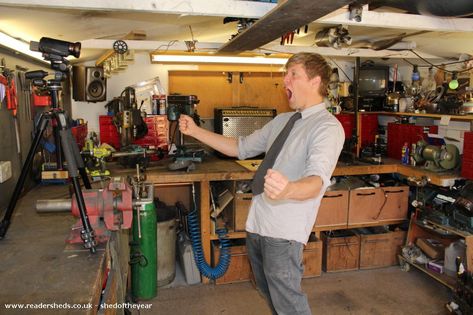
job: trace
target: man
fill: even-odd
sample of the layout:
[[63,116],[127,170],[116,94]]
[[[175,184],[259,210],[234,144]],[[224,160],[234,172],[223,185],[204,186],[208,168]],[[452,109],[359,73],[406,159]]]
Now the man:
[[[330,67],[320,55],[311,53],[299,53],[292,56],[287,62],[284,83],[290,107],[297,112],[281,113],[261,129],[246,137],[231,138],[216,134],[196,126],[190,117],[181,115],[179,126],[182,133],[193,137],[227,155],[245,159],[266,152],[265,160],[270,157],[273,142],[282,143],[282,149],[276,153],[276,159],[261,177],[261,193],[256,195],[258,171],[253,181],[253,198],[246,225],[247,237],[246,243],[249,257],[258,288],[267,300],[274,314],[311,314],[306,295],[301,291],[303,245],[307,243],[316,218],[321,199],[330,182],[331,175],[335,167],[344,142],[344,133],[341,124],[325,108],[324,100],[331,71]],[[283,129],[290,129],[286,140],[275,140]],[[294,121],[292,128],[284,128],[290,119]],[[293,119],[292,115],[300,117]]]

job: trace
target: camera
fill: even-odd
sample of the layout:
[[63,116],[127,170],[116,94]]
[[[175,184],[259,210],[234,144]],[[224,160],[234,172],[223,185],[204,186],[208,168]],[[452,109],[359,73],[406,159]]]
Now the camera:
[[39,42],[30,41],[30,50],[35,51],[41,52],[44,59],[50,61],[52,69],[57,70],[64,72],[68,72],[68,67],[69,61],[65,57],[71,55],[77,58],[80,56],[81,44],[82,43],[78,42],[74,43],[50,38],[46,37],[42,37]]
[[45,37],[42,37],[39,42],[30,41],[30,50],[35,51],[41,52],[47,55],[54,55],[64,57],[71,55],[75,57],[75,58],[79,58],[80,54],[81,47],[81,43],[79,42],[74,43]]

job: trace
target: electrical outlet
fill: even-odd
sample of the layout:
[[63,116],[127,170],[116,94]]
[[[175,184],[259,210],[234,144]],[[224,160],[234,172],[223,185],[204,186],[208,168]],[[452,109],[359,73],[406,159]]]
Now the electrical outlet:
[[0,161],[0,183],[2,183],[6,181],[12,177],[12,174],[11,161]]

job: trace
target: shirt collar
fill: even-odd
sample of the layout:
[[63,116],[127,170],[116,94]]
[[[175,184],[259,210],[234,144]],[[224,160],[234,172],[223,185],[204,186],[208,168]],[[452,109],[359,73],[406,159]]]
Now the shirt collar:
[[302,115],[302,119],[304,119],[316,114],[323,110],[325,110],[325,104],[326,103],[322,102],[321,103],[314,105],[304,109],[301,113]]

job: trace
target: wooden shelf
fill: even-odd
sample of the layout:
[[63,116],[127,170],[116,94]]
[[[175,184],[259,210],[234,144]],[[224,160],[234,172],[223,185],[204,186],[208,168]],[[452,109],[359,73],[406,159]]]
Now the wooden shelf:
[[[240,232],[230,232],[227,234],[227,238],[232,239],[246,238],[246,232],[242,231]],[[218,235],[216,234],[211,234],[210,237],[211,240],[218,240]]]
[[452,290],[454,290],[456,282],[456,279],[447,275],[434,272],[421,265],[411,262],[402,256],[398,256],[402,269],[403,264],[407,264],[414,267],[430,276],[438,281]]
[[400,112],[387,112],[381,111],[379,112],[358,112],[361,114],[374,114],[390,116],[401,116],[422,117],[440,119],[445,116],[449,116],[451,120],[472,121],[473,121],[473,115],[452,115],[442,114],[426,113],[422,113]]

